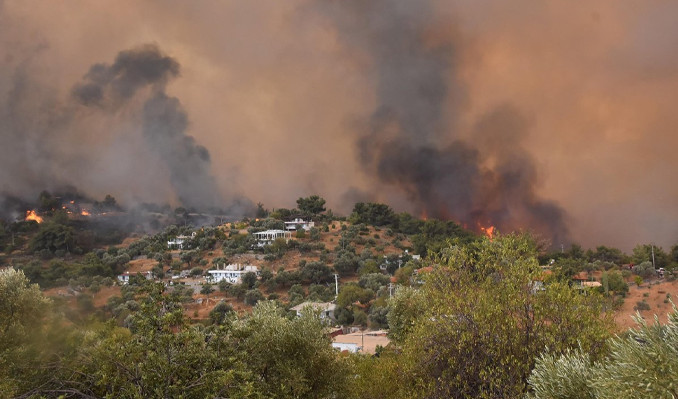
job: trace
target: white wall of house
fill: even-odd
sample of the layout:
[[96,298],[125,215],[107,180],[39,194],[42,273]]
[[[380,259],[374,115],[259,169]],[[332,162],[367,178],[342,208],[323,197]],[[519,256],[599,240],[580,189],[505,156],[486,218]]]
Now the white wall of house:
[[307,231],[314,227],[315,223],[312,221],[304,221],[303,219],[299,218],[295,218],[294,220],[289,222],[285,222],[285,229],[289,231],[295,231],[297,230],[297,226],[301,226],[301,228]]
[[259,232],[253,234],[257,241],[257,246],[262,247],[268,245],[272,243],[277,239],[281,238],[287,241],[291,238],[291,232],[284,230],[269,230],[265,231]]
[[122,274],[117,276],[117,278],[120,282],[124,284],[128,284],[131,276],[137,275],[141,275],[145,277],[145,278],[149,280],[153,278],[153,275],[151,271],[146,271],[148,272],[144,272],[132,273],[126,272]]
[[334,311],[336,307],[335,303],[327,302],[304,302],[290,309],[295,311],[298,317],[301,316],[304,308],[309,307],[315,311],[319,311],[319,315],[321,319],[334,320]]
[[359,345],[352,343],[348,343],[333,342],[332,347],[340,351],[348,351],[352,353],[357,353],[359,352],[361,348]]
[[252,265],[232,265],[234,264],[226,266],[224,269],[208,270],[209,275],[207,278],[209,282],[214,283],[218,283],[223,280],[224,280],[232,284],[240,284],[242,281],[242,277],[245,273],[252,272],[259,276],[259,271],[257,267]]

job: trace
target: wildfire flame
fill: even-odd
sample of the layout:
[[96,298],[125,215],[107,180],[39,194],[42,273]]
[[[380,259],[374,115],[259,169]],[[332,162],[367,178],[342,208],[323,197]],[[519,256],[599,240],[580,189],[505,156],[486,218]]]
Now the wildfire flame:
[[480,230],[491,240],[492,240],[495,232],[495,226],[484,227],[480,226]]
[[87,212],[89,211],[83,209],[81,212],[81,215],[84,216],[90,216],[90,212]]
[[25,221],[34,221],[38,223],[42,223],[43,222],[43,218],[37,214],[35,210],[30,210],[26,212]]

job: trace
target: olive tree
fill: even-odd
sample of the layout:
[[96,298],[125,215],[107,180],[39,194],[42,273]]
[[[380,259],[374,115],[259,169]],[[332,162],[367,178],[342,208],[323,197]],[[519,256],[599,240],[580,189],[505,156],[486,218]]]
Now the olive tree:
[[536,289],[535,282],[541,274],[536,255],[536,246],[531,237],[524,235],[509,235],[478,241],[468,246],[453,242],[436,261],[440,265],[430,274],[421,288],[426,305],[408,328],[410,332],[403,339],[402,347],[404,362],[410,368],[404,371],[410,380],[405,384],[413,397],[449,397],[512,398],[524,396],[527,388],[527,379],[538,355],[548,348],[555,354],[579,346],[596,355],[603,351],[611,321],[602,317],[602,296],[592,292],[584,296],[563,283],[553,282],[543,290]]

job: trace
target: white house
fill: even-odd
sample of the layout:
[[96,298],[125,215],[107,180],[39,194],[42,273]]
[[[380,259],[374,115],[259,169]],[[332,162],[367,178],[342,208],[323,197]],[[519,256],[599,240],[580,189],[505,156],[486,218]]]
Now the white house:
[[297,226],[301,226],[301,228],[307,231],[314,227],[315,225],[313,221],[304,221],[303,219],[299,218],[295,218],[293,221],[285,222],[285,230],[290,231],[295,231],[297,230]]
[[295,311],[298,317],[302,315],[302,310],[308,307],[312,308],[315,311],[320,311],[320,319],[335,320],[334,315],[334,311],[336,307],[335,303],[325,302],[304,302],[290,309]]
[[230,264],[221,269],[219,268],[215,270],[208,270],[209,276],[206,277],[208,282],[213,283],[218,283],[223,280],[233,284],[238,284],[242,282],[242,277],[245,273],[252,272],[259,276],[259,271],[257,266],[250,265]]
[[131,276],[138,275],[144,276],[145,278],[149,280],[153,278],[153,275],[151,271],[141,272],[135,272],[137,273],[127,271],[122,274],[117,276],[117,278],[120,282],[124,284],[128,284]]
[[257,240],[257,246],[262,247],[268,245],[274,242],[275,240],[280,238],[285,239],[286,243],[291,237],[291,232],[284,230],[267,230],[261,232],[253,233],[253,234]]
[[172,239],[167,241],[168,248],[171,249],[184,249],[184,246],[188,240],[195,237],[196,233],[194,231],[190,236],[180,235]]

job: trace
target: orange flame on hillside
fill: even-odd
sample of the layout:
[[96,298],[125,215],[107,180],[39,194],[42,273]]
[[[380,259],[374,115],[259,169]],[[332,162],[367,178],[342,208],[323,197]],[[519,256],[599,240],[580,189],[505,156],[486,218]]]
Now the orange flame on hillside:
[[83,209],[81,212],[81,215],[84,216],[90,216],[90,212],[87,212],[89,211]]
[[495,226],[484,227],[480,226],[480,230],[491,240],[492,240],[496,229]]
[[38,223],[42,223],[43,222],[43,218],[37,214],[38,213],[34,210],[28,210],[30,211],[26,211],[25,221],[34,221]]

